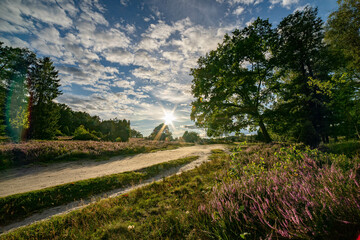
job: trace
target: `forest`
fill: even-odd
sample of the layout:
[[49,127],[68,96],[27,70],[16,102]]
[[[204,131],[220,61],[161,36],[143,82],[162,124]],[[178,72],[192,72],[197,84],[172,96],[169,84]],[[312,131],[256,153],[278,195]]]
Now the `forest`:
[[74,111],[65,104],[55,103],[54,99],[62,93],[59,89],[60,85],[60,79],[52,61],[49,57],[39,58],[33,53],[29,49],[9,47],[0,42],[0,136],[6,136],[15,142],[28,139],[53,139],[57,136],[70,136],[74,135],[74,140],[94,140],[117,141],[127,141],[130,136],[135,137],[142,137],[141,133],[135,130],[130,128],[130,121],[125,119],[123,120],[115,119],[102,121],[98,116],[91,116],[85,112]]

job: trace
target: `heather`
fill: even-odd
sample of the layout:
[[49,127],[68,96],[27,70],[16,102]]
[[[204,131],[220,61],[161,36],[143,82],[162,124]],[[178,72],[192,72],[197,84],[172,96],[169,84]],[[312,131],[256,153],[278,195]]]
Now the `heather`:
[[67,160],[74,160],[84,158],[106,158],[117,155],[124,154],[131,154],[148,152],[156,150],[171,149],[178,147],[181,144],[177,142],[154,141],[138,139],[133,139],[128,142],[83,141],[29,141],[17,144],[13,143],[0,144],[0,169],[4,169],[9,167],[22,165],[39,162],[53,162]]
[[355,239],[360,232],[360,162],[358,157],[350,158],[343,155],[326,154],[300,145],[288,147],[277,145],[260,145],[251,147],[244,151],[239,148],[233,149],[231,167],[222,177],[222,182],[217,186],[213,188],[209,202],[200,206],[199,211],[207,222],[204,226],[210,237],[216,239],[236,239],[240,237],[247,239]]

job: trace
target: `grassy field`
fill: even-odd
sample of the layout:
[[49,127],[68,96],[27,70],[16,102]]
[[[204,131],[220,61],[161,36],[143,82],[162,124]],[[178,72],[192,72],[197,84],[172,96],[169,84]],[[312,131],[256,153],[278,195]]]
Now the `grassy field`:
[[1,236],[0,239],[355,239],[360,233],[360,157],[356,156],[350,158],[344,155],[327,154],[301,146],[277,145],[259,145],[246,148],[241,145],[233,149],[232,154],[228,155],[221,151],[213,151],[212,160],[191,171],[158,182],[112,199],[106,199],[69,214],[55,217],[48,221],[38,223]]
[[118,155],[143,153],[162,150],[174,149],[183,146],[188,146],[193,144],[175,142],[155,141],[139,139],[132,139],[128,142],[109,142],[87,141],[29,141],[18,144],[12,143],[6,143],[0,144],[0,170],[12,167],[34,163],[43,162],[50,163],[48,162],[68,161],[82,159],[86,158],[91,159],[107,159],[110,157]]
[[167,170],[184,165],[198,159],[198,156],[193,156],[154,165],[146,168],[135,171],[116,174],[79,181],[43,189],[9,196],[0,198],[0,225],[5,225],[17,220],[22,219],[38,211],[51,207],[57,206],[78,200],[88,198],[94,195],[134,184],[137,184],[144,180],[151,178]]

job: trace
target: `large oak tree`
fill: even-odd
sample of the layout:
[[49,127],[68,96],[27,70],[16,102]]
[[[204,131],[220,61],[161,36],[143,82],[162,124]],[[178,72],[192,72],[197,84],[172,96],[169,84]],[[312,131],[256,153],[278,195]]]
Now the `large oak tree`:
[[241,30],[235,30],[231,36],[226,35],[223,41],[216,50],[210,52],[204,57],[200,57],[198,61],[198,67],[191,70],[191,74],[193,78],[192,92],[196,100],[192,102],[192,107],[191,118],[195,121],[197,126],[206,128],[208,136],[216,136],[230,132],[238,132],[242,129],[250,127],[254,130],[259,127],[265,141],[270,143],[271,139],[268,133],[263,114],[265,110],[269,107],[272,96],[271,91],[271,86],[273,74],[272,56],[271,51],[276,37],[276,33],[272,28],[270,23],[266,20],[257,19],[249,26]]

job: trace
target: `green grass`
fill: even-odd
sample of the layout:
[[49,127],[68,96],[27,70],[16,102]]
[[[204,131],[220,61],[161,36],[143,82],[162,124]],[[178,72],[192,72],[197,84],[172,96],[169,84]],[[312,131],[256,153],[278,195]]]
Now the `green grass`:
[[202,219],[198,212],[199,205],[205,202],[208,194],[219,181],[217,177],[228,164],[229,156],[220,151],[214,151],[211,161],[193,170],[160,181],[115,198],[102,200],[83,209],[77,210],[65,215],[53,217],[49,220],[31,225],[0,236],[0,239],[205,239],[207,234],[202,231]]
[[360,141],[352,140],[351,141],[347,141],[332,143],[326,144],[322,146],[325,148],[325,151],[330,153],[337,154],[343,154],[347,156],[348,157],[353,157],[357,155],[360,155]]
[[166,170],[183,165],[196,160],[199,156],[193,156],[154,165],[137,171],[127,172],[89,179],[61,185],[30,192],[18,194],[0,198],[0,224],[3,225],[11,223],[12,221],[24,218],[32,214],[37,211],[56,206],[68,203],[73,201],[87,198],[93,195],[124,187],[129,185],[138,183],[143,180],[153,177]]

